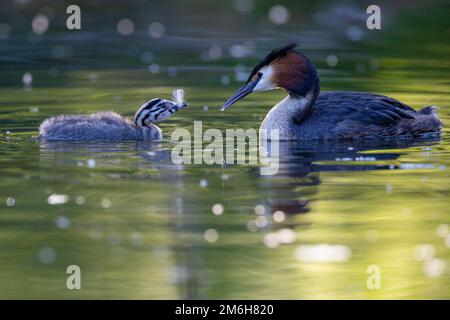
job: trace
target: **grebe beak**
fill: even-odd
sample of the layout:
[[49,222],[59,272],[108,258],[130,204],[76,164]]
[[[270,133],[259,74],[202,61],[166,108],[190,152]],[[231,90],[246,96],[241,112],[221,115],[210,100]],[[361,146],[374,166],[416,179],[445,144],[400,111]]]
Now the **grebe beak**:
[[235,92],[224,104],[221,109],[221,111],[223,111],[241,99],[252,93],[259,80],[259,79],[248,83]]

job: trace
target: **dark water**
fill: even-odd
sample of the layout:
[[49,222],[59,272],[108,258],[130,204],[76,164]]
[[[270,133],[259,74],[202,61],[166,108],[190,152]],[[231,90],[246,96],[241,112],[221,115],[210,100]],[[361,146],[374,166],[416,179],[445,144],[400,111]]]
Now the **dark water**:
[[[228,2],[137,1],[128,3],[92,1],[82,2],[82,32],[65,30],[65,1],[11,1],[0,8],[0,298],[245,298],[308,299],[319,298],[450,298],[450,233],[449,188],[450,143],[447,127],[450,122],[449,95],[449,8],[444,1],[382,2],[382,30],[370,31],[365,28],[366,5],[359,2],[283,2],[289,13],[289,21],[279,26],[267,17],[275,1],[244,1],[244,7]],[[281,91],[253,95],[225,112],[218,112],[222,103],[242,83],[251,68],[268,50],[291,40],[300,40],[302,51],[311,58],[319,69],[322,89],[370,91],[390,95],[416,108],[437,104],[445,127],[441,140],[378,146],[312,144],[282,145],[280,171],[276,176],[260,176],[258,165],[173,165],[170,156],[170,135],[177,127],[193,131],[193,121],[201,121],[205,129],[257,128],[268,109],[284,96]],[[35,139],[40,122],[48,116],[65,113],[84,113],[112,110],[131,117],[141,103],[153,97],[168,98],[173,87],[184,87],[191,106],[160,125],[166,137],[162,143],[92,143],[88,144],[40,143]],[[75,264],[82,270],[81,291],[66,289],[66,267]],[[376,265],[381,273],[381,289],[367,289],[368,267]],[[125,17],[133,21],[133,31],[129,36],[120,35],[116,24]],[[48,18],[49,28],[44,33],[45,21],[30,28],[39,12]]]

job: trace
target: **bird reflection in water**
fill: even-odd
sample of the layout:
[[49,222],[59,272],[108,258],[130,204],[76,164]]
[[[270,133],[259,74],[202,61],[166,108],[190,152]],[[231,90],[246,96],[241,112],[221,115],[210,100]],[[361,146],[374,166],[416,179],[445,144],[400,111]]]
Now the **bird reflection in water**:
[[275,175],[259,175],[261,189],[264,194],[264,202],[270,212],[281,211],[288,215],[303,214],[311,211],[310,205],[315,200],[315,196],[318,192],[318,188],[321,183],[320,172],[338,172],[384,170],[393,170],[401,168],[398,163],[392,164],[388,163],[398,159],[402,154],[399,149],[432,144],[435,140],[414,141],[407,141],[387,142],[381,145],[379,141],[372,144],[367,141],[363,143],[347,142],[334,143],[314,142],[283,141],[275,142],[268,142],[264,146],[269,153],[271,149],[270,143],[279,143],[279,169]]

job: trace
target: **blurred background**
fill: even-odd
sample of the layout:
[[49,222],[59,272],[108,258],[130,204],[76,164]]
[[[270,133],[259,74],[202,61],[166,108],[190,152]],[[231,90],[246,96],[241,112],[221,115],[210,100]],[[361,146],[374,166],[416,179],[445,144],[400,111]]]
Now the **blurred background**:
[[[191,298],[240,299],[450,299],[450,216],[449,183],[450,147],[448,136],[449,108],[450,5],[448,1],[377,1],[381,9],[381,30],[366,29],[368,1],[260,1],[254,0],[194,1],[99,1],[3,0],[0,11],[0,298],[175,299]],[[258,166],[173,165],[170,159],[170,133],[179,126],[192,131],[193,121],[203,121],[203,128],[258,128],[267,110],[284,96],[283,91],[252,95],[225,113],[219,112],[220,105],[246,80],[251,69],[269,50],[292,41],[300,41],[299,49],[315,63],[321,80],[321,90],[354,90],[386,94],[417,108],[429,105],[438,105],[444,125],[442,141],[409,143],[373,147],[348,144],[337,146],[303,144],[283,146],[280,174],[269,177],[260,176]],[[111,110],[131,117],[142,103],[154,97],[168,98],[174,87],[185,87],[189,107],[160,125],[166,137],[160,144],[131,143],[43,143],[36,140],[39,124],[47,117],[63,113],[84,113]],[[81,7],[81,30],[66,30],[66,8],[73,3]],[[73,264],[81,266],[81,290],[66,289],[66,267]],[[381,272],[381,289],[371,290],[366,286],[368,266],[377,265]]]

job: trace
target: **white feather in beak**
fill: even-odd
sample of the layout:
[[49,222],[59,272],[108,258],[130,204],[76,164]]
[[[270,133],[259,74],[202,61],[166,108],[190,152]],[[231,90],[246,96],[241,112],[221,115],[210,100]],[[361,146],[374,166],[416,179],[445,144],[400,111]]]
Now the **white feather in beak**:
[[177,104],[178,105],[183,105],[185,102],[184,95],[185,97],[184,91],[183,89],[177,88],[172,91],[172,95],[174,100]]

